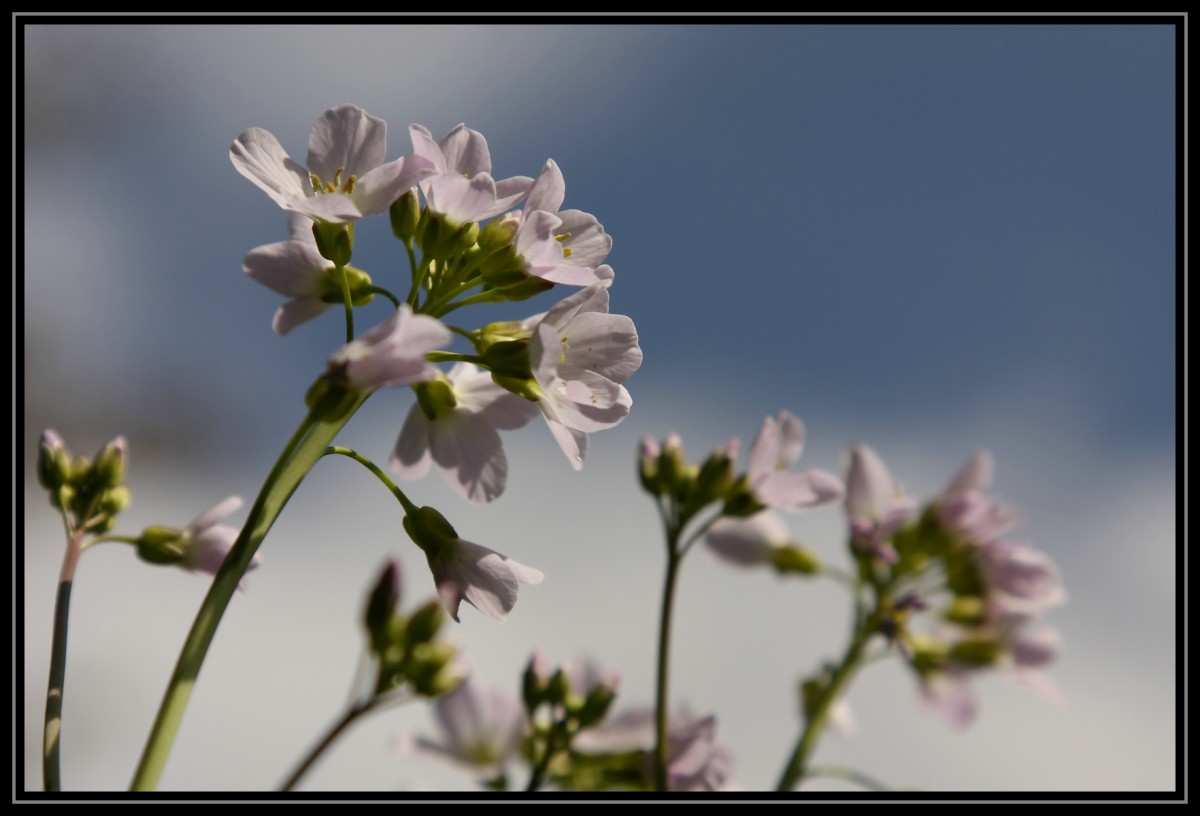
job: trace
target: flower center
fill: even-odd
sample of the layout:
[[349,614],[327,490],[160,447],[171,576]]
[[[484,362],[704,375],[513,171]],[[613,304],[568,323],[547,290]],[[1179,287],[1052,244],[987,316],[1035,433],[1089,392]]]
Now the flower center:
[[[560,243],[564,243],[568,241],[572,238],[572,233],[566,232],[555,236],[555,240]],[[572,248],[565,246],[562,247],[563,257],[565,259],[570,257],[572,253]]]
[[354,174],[349,175],[345,182],[340,180],[345,167],[338,167],[331,181],[324,181],[315,173],[310,172],[310,181],[312,185],[314,195],[326,193],[341,193],[348,194],[353,192],[357,178]]

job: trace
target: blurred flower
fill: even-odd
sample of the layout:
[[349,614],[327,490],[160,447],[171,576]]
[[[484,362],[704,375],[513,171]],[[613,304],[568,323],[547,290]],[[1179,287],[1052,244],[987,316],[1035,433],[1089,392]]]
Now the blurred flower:
[[488,219],[507,211],[527,194],[533,182],[529,177],[518,176],[496,181],[491,175],[491,159],[486,140],[482,134],[458,124],[439,141],[434,140],[430,130],[414,123],[409,129],[415,155],[426,161],[433,170],[421,183],[429,209],[444,216],[453,223],[460,224]]
[[914,499],[902,496],[884,463],[868,445],[855,445],[849,451],[846,473],[846,507],[853,547],[889,563],[894,562],[897,556],[890,542],[891,535],[917,512],[917,503]]
[[289,218],[290,240],[257,247],[246,254],[243,263],[244,272],[255,281],[291,299],[279,307],[273,319],[273,330],[280,335],[285,335],[298,325],[316,317],[332,306],[333,302],[324,299],[337,283],[330,274],[335,268],[334,263],[321,256],[317,248],[310,221],[304,215],[294,214]]
[[[216,522],[239,509],[244,504],[240,497],[230,496],[197,517],[183,529],[178,545],[184,554],[180,566],[190,571],[215,575],[222,565],[239,534],[239,529]],[[260,561],[256,554],[247,568],[247,572],[258,566]],[[244,589],[244,581],[239,583],[239,589]]]
[[994,467],[991,455],[987,450],[980,450],[974,454],[935,501],[938,517],[944,525],[971,543],[982,545],[1009,531],[1019,523],[1020,517],[1015,509],[986,494],[991,485]]
[[988,589],[989,618],[995,623],[1002,625],[1019,623],[1035,618],[1051,608],[1065,603],[1066,596],[1057,567],[1046,555],[1022,543],[1010,541],[992,541],[981,547],[979,553],[979,564]]
[[751,566],[770,562],[772,550],[789,544],[791,536],[784,522],[778,515],[768,511],[762,511],[748,518],[721,518],[706,535],[706,543],[710,551],[727,563],[739,566]]
[[800,420],[786,411],[781,411],[777,419],[766,417],[750,449],[746,475],[753,493],[765,505],[789,512],[796,512],[838,500],[844,495],[844,489],[840,480],[829,472],[819,469],[798,472],[786,470],[802,455],[804,440],[804,426]]
[[329,364],[331,369],[342,374],[349,383],[359,390],[367,391],[382,387],[406,385],[438,377],[439,369],[426,361],[425,354],[449,344],[452,334],[439,320],[426,315],[414,315],[407,303],[403,305],[386,321],[338,350],[330,357]]
[[364,216],[383,212],[403,193],[435,170],[433,164],[424,157],[408,155],[386,164],[386,122],[355,106],[343,104],[326,111],[314,126],[310,136],[306,169],[288,156],[274,135],[260,128],[252,128],[242,133],[231,146],[230,157],[237,171],[250,180],[285,210],[305,215],[317,221],[338,224],[352,222]]
[[518,752],[525,729],[525,714],[517,698],[506,690],[495,688],[481,689],[472,675],[467,675],[455,690],[436,699],[433,704],[434,714],[442,733],[441,743],[419,737],[414,745],[425,753],[471,767],[489,778],[499,775],[507,761]]
[[487,372],[467,363],[457,363],[442,381],[446,394],[427,397],[413,405],[399,435],[391,460],[392,467],[403,479],[421,479],[434,463],[447,484],[473,504],[486,504],[503,493],[506,481],[507,462],[498,431],[524,427],[538,412],[537,404],[497,386]]
[[604,285],[596,284],[573,294],[550,309],[537,325],[532,336],[530,352],[533,373],[540,390],[538,403],[552,433],[574,468],[581,469],[587,448],[587,433],[613,427],[626,417],[632,404],[628,391],[620,384],[637,370],[643,360],[636,329],[628,316],[608,314],[609,296]]

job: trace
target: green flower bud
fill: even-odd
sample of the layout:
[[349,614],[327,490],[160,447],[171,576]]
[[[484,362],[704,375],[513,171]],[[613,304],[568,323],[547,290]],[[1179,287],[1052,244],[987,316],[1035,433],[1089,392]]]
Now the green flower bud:
[[121,485],[104,491],[98,506],[100,512],[109,516],[113,516],[121,512],[131,504],[131,495],[127,486]]
[[314,222],[313,231],[318,251],[323,257],[339,266],[346,266],[351,259],[354,236],[354,223],[344,224],[333,224],[321,222]]
[[563,669],[559,668],[550,679],[547,688],[546,696],[548,701],[553,704],[564,704],[570,694],[570,685],[569,678]]
[[412,540],[431,558],[436,556],[443,546],[454,546],[458,540],[456,531],[438,510],[429,506],[425,506],[406,514],[403,523],[404,528]]
[[393,233],[397,239],[407,242],[415,236],[421,215],[421,211],[418,196],[415,189],[410,189],[389,207],[389,216]]
[[638,465],[640,482],[644,490],[655,496],[662,496],[665,492],[665,486],[659,475],[659,459],[661,455],[661,446],[652,438],[647,436],[642,438],[639,445],[639,460]]
[[725,449],[719,449],[709,456],[701,466],[697,477],[694,501],[699,508],[713,501],[725,499],[733,488],[735,475],[733,460]]
[[408,642],[414,645],[433,641],[440,630],[445,618],[445,613],[441,604],[436,601],[431,601],[418,609],[409,619],[405,637]]
[[113,516],[107,516],[94,523],[91,527],[91,531],[97,534],[103,534],[111,531],[116,525],[116,518]]
[[80,455],[76,457],[70,469],[69,483],[77,489],[85,488],[91,485],[94,478],[92,467],[92,460],[88,457]]
[[400,598],[400,577],[398,563],[394,560],[389,560],[369,594],[364,612],[364,624],[370,636],[373,650],[377,652],[383,652],[390,641],[388,627]]
[[416,241],[425,256],[438,260],[446,260],[462,253],[474,245],[478,234],[478,226],[474,221],[459,225],[448,221],[445,217],[426,208],[421,214],[416,231]]
[[481,354],[485,354],[490,347],[498,343],[515,342],[528,342],[531,338],[531,331],[523,321],[502,321],[488,324],[478,330],[475,345]]
[[136,544],[138,557],[150,563],[172,565],[183,561],[185,554],[182,544],[183,532],[177,529],[163,526],[153,526],[145,529]]
[[415,690],[420,694],[428,696],[435,696],[446,691],[446,682],[454,673],[447,670],[458,651],[450,643],[420,643],[411,650],[411,660],[407,670],[407,675]]
[[995,639],[985,638],[969,638],[953,644],[946,655],[953,661],[978,666],[988,666],[996,664],[1003,654],[1003,647]]
[[770,552],[770,561],[773,567],[781,574],[796,573],[810,575],[819,571],[821,564],[816,554],[801,546],[789,546],[772,548]]
[[548,682],[545,676],[546,668],[544,659],[540,652],[535,652],[524,670],[522,677],[522,697],[527,711],[531,714],[545,701],[548,688]]
[[984,603],[982,598],[975,596],[962,596],[955,599],[947,610],[942,614],[946,620],[965,626],[978,626],[984,622],[986,614]]
[[531,362],[529,350],[529,340],[512,340],[491,343],[483,354],[484,359],[494,375],[519,379],[531,379],[533,375],[531,369]]
[[127,442],[123,436],[118,436],[104,447],[97,455],[93,465],[95,482],[102,488],[115,488],[122,484],[124,477],[125,462],[127,455]]
[[458,402],[452,386],[444,375],[437,379],[419,383],[412,386],[421,410],[430,421],[436,420],[439,415],[452,412]]
[[533,297],[553,288],[555,283],[533,276],[527,276],[524,280],[512,285],[503,288],[502,293],[505,299],[512,302],[519,302]]
[[47,490],[54,491],[66,484],[71,477],[71,459],[63,441],[56,431],[47,429],[41,436],[37,464],[37,472],[39,483]]
[[485,251],[492,252],[508,246],[512,244],[520,221],[520,216],[515,217],[511,213],[494,220],[487,225],[481,232],[478,239],[479,246]]
[[665,491],[680,497],[687,492],[687,464],[685,460],[681,439],[676,433],[670,433],[663,442],[658,464],[658,476]]
[[345,276],[350,294],[352,306],[361,306],[370,303],[374,298],[374,293],[370,291],[372,281],[369,275],[363,270],[350,266],[336,267],[324,269],[320,299],[325,303],[336,304],[344,303],[341,280]]
[[616,689],[605,684],[601,684],[596,686],[590,691],[577,714],[580,728],[586,728],[596,724],[603,720],[616,697]]
[[50,493],[50,499],[51,506],[57,509],[66,510],[71,506],[76,494],[75,490],[69,484],[65,484]]
[[542,394],[540,387],[534,379],[517,378],[493,374],[492,378],[495,383],[510,392],[535,402],[541,398]]

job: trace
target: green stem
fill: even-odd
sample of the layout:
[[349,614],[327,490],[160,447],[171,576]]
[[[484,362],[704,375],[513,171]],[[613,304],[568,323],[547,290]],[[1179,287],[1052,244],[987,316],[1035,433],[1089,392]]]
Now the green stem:
[[678,545],[681,525],[667,524],[667,567],[664,580],[663,597],[660,619],[655,715],[656,736],[655,759],[655,790],[667,791],[667,763],[668,743],[667,738],[669,651],[674,592],[678,571],[682,558]]
[[184,644],[173,675],[168,686],[131,785],[131,790],[153,790],[157,785],[192,692],[194,684],[221,619],[255,553],[281,511],[328,445],[369,395],[359,395],[346,411],[331,419],[321,418],[320,405],[304,419],[267,477],[238,537],[213,581]]
[[345,456],[363,465],[381,481],[398,500],[403,507],[406,514],[415,512],[418,508],[388,476],[373,462],[368,458],[349,448],[338,446],[329,446],[321,455],[340,455]]
[[49,792],[61,792],[60,752],[63,697],[65,678],[69,609],[75,570],[82,550],[81,544],[84,533],[83,529],[71,533],[60,572],[60,577],[56,600],[52,640],[52,649],[48,685],[44,727],[43,760],[43,776],[45,790]]
[[869,636],[860,603],[856,605],[855,633],[849,646],[826,688],[806,721],[804,729],[778,784],[777,791],[784,792],[793,790],[798,781],[806,775],[808,761],[812,754],[828,720],[833,705],[842,694],[861,662]]
[[344,304],[346,324],[346,342],[349,343],[353,341],[354,337],[354,330],[353,307],[345,266],[337,264],[336,273],[340,279],[343,300]]
[[804,774],[804,779],[817,778],[830,778],[841,779],[871,790],[885,792],[892,790],[878,780],[869,775],[854,769],[837,766],[820,766],[812,768]]
[[351,706],[343,717],[335,723],[320,741],[314,746],[284,783],[280,790],[284,792],[289,792],[293,790],[302,778],[321,755],[358,717],[367,712],[373,707],[374,701],[370,700],[365,703],[357,703]]
[[379,294],[389,299],[397,310],[401,307],[401,302],[398,297],[388,290],[382,287],[374,286],[370,286],[366,290],[373,294]]
[[443,362],[467,362],[482,366],[486,366],[486,361],[484,357],[477,355],[468,355],[459,353],[442,351],[431,351],[426,354],[426,359],[430,362],[436,363]]
[[[451,298],[443,298],[434,308],[425,310],[430,314],[439,318],[459,308],[470,305],[492,301],[496,296],[495,290],[487,290],[453,303],[447,303]],[[462,285],[468,289],[474,286],[476,282]]]
[[547,734],[545,750],[542,757],[533,769],[531,776],[526,788],[526,792],[536,792],[544,781],[552,759],[559,749],[556,745],[556,737],[563,726],[561,722],[554,722]]
[[413,240],[411,237],[403,241],[410,266],[410,272],[413,282],[407,300],[410,306],[415,308],[419,291],[419,285],[418,268],[414,250]]

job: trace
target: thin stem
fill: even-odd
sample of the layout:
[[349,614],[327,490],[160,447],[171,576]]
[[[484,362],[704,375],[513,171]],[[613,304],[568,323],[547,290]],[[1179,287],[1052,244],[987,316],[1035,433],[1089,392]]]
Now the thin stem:
[[355,703],[350,707],[342,718],[337,721],[317,744],[307,754],[280,789],[283,793],[292,791],[310,768],[327,748],[360,716],[373,708],[374,701],[370,700],[364,703]]
[[329,446],[321,455],[340,455],[345,456],[363,465],[380,480],[399,501],[407,513],[415,512],[418,508],[384,472],[368,458],[349,448],[338,446]]
[[[489,302],[495,298],[495,290],[481,291],[481,292],[453,303],[447,303],[458,292],[452,293],[450,297],[441,299],[432,310],[427,310],[429,314],[439,318],[450,312],[462,307],[479,303]],[[459,287],[463,292],[473,287],[478,281],[471,281]]]
[[680,548],[679,557],[681,560],[703,535],[707,533],[714,523],[722,517],[722,513],[718,512],[692,533]]
[[486,365],[486,361],[484,357],[477,355],[468,355],[459,353],[442,351],[431,351],[426,354],[426,359],[430,362],[436,363],[443,362],[467,362],[482,366]]
[[826,725],[834,703],[842,694],[861,662],[865,647],[870,637],[867,627],[860,592],[855,607],[855,625],[852,640],[828,684],[806,721],[805,726],[777,787],[778,791],[784,792],[793,790],[798,781],[806,775],[807,763]]
[[419,280],[417,263],[414,252],[413,239],[410,237],[403,241],[409,262],[410,266],[410,272],[413,283],[407,299],[409,305],[415,307],[419,293]]
[[448,324],[443,324],[452,332],[461,336],[471,341],[473,346],[475,343],[475,338],[476,332],[463,329],[459,327]]
[[559,749],[555,744],[557,736],[562,726],[561,722],[553,722],[547,736],[545,750],[542,757],[534,767],[529,781],[526,788],[526,792],[536,792],[543,783],[551,761]]
[[818,778],[833,778],[848,781],[870,790],[886,792],[892,789],[868,774],[849,768],[838,766],[819,766],[812,768],[804,775],[803,779]]
[[345,266],[341,265],[336,265],[336,273],[340,279],[343,300],[344,304],[346,324],[346,342],[349,343],[353,341],[354,333],[353,306],[349,288],[348,277]]
[[331,419],[321,418],[320,405],[304,419],[268,475],[238,537],[213,581],[184,644],[132,782],[132,790],[153,790],[157,785],[205,657],[223,615],[255,553],[285,505],[331,441],[369,395],[361,395],[345,412]]
[[668,523],[666,532],[667,544],[667,567],[664,579],[663,598],[660,620],[655,714],[656,736],[655,759],[655,786],[658,791],[667,791],[667,729],[669,662],[669,649],[674,590],[682,554],[678,548],[680,526],[674,523]]
[[389,299],[397,310],[401,307],[401,302],[396,295],[384,288],[373,285],[367,288],[367,291],[373,294],[379,294]]
[[56,600],[44,727],[43,760],[43,776],[45,790],[49,792],[61,792],[60,753],[63,697],[65,678],[70,597],[76,568],[81,551],[81,541],[84,534],[81,529],[69,536],[62,566]]

